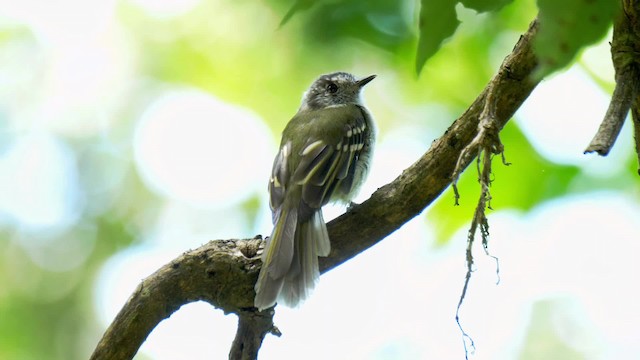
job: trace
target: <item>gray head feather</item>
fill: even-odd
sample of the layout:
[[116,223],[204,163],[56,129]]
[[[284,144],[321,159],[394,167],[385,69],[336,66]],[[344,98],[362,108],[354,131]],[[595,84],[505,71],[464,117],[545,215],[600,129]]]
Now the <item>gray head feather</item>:
[[327,107],[349,104],[361,104],[360,92],[361,88],[375,77],[375,75],[358,80],[351,74],[344,72],[336,72],[321,76],[313,82],[309,89],[304,93],[302,103],[300,110],[315,110]]

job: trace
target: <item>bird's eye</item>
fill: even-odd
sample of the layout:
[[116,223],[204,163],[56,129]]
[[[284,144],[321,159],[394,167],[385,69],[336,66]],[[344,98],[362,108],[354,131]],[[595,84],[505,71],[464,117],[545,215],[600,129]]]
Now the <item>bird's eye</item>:
[[338,86],[334,83],[332,82],[328,84],[326,88],[329,93],[333,94],[337,92],[338,88]]

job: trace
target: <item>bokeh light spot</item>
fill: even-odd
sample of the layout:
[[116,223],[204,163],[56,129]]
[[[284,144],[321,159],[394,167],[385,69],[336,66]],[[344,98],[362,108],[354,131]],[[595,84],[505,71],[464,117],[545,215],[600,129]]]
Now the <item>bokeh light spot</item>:
[[258,189],[264,190],[266,186],[266,176],[269,172],[273,150],[271,135],[261,119],[252,112],[223,102],[201,91],[189,89],[173,91],[160,96],[144,113],[137,127],[134,141],[135,163],[144,181],[151,189],[164,196],[202,207],[222,207],[245,199]]
[[68,146],[56,138],[46,134],[30,134],[17,139],[0,160],[0,212],[28,230],[39,230],[55,228],[63,228],[71,225],[77,220],[81,207],[78,190],[78,177],[74,154]]
[[147,14],[156,18],[162,19],[175,17],[183,15],[191,10],[199,4],[201,0],[132,0],[131,2],[143,9]]

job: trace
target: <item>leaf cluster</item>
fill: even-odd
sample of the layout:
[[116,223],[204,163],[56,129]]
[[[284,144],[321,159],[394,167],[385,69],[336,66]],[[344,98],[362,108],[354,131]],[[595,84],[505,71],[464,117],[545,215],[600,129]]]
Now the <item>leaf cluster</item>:
[[[456,33],[461,23],[457,10],[460,6],[481,13],[497,13],[515,0],[445,0],[395,1],[373,0],[328,1],[296,0],[283,17],[280,26],[286,25],[296,14],[305,12],[305,28],[309,37],[318,40],[329,42],[341,37],[349,37],[356,38],[391,51],[396,51],[408,43],[415,44],[415,70],[419,74],[428,60],[437,52],[444,43]],[[596,42],[604,37],[619,9],[618,1],[607,0],[569,0],[565,1],[545,0],[537,0],[540,24],[540,37],[536,40],[535,49],[541,64],[538,72],[540,76],[549,74],[568,65],[583,48]]]

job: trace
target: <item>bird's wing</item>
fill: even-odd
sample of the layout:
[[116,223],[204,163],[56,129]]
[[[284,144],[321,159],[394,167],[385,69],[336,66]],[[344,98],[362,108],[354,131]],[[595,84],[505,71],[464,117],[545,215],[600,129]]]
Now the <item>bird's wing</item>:
[[[309,131],[308,140],[304,147],[300,150],[300,160],[294,170],[290,183],[302,186],[302,201],[311,208],[319,208],[329,202],[337,186],[351,188],[358,159],[364,145],[366,125],[363,113],[355,106],[348,111],[332,111],[321,116],[328,119],[317,119],[312,129],[321,129]],[[324,113],[330,109],[323,109]]]
[[268,188],[270,196],[270,207],[274,211],[280,207],[284,200],[285,195],[289,182],[289,159],[291,152],[291,142],[285,142],[282,146],[277,154],[273,164],[271,177],[270,178]]

